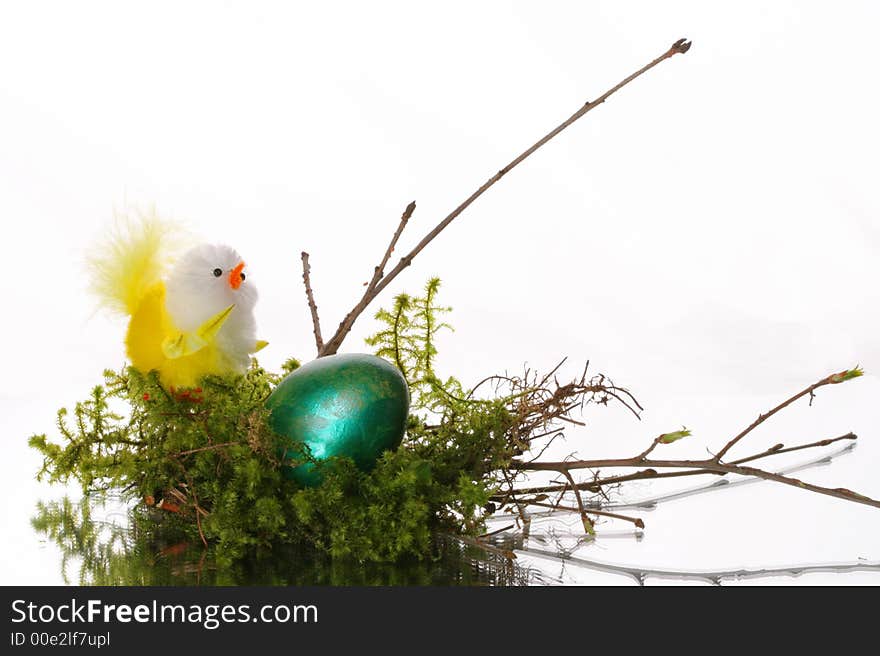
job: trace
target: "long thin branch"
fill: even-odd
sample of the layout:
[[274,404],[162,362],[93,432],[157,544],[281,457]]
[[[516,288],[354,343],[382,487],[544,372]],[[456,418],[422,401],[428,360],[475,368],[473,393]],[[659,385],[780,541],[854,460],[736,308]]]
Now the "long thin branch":
[[790,405],[797,400],[808,395],[812,398],[815,390],[823,386],[831,384],[837,384],[847,379],[847,375],[853,372],[861,371],[858,368],[830,375],[804,389],[775,407],[766,413],[760,414],[756,420],[732,439],[715,455],[714,460],[719,463],[723,456],[736,444],[744,437],[758,426],[781,410]]
[[[605,516],[633,523],[637,528],[646,528],[642,519],[620,514],[592,508],[585,508],[583,512],[593,514],[599,516]],[[554,510],[561,510],[570,512],[581,513],[580,509],[569,506],[565,506],[557,504],[551,504],[543,502],[530,502],[530,505],[547,508]]]
[[748,466],[720,463],[713,459],[695,460],[663,460],[629,458],[625,459],[613,459],[549,462],[545,463],[513,461],[512,469],[534,471],[556,471],[564,474],[576,469],[607,467],[636,467],[646,465],[652,468],[671,468],[694,469],[727,474],[737,474],[769,480],[849,501],[880,508],[880,501],[844,488],[833,488],[823,487],[771,472]]
[[[640,510],[653,509],[659,503],[695,495],[752,484],[759,484],[763,480],[752,477],[748,477],[734,482],[724,479],[705,485],[629,502],[603,503],[596,504],[592,501],[588,506],[588,512],[595,508],[606,510]],[[833,452],[824,454],[818,458],[776,471],[776,473],[788,475],[817,467],[852,451],[855,445],[851,444]],[[537,495],[526,499],[521,498],[520,502],[526,505],[534,505],[533,501],[541,501],[550,492],[561,492],[568,489],[568,485],[557,485],[552,488],[514,489],[514,493],[530,492]],[[654,470],[650,470],[656,478],[702,475],[710,474],[721,477],[725,474],[696,470],[658,473]],[[489,499],[501,505],[509,505],[511,491],[494,495]],[[598,481],[578,483],[578,489],[592,491],[588,486]],[[493,515],[493,519],[498,520],[509,515],[502,513]],[[533,512],[534,517],[543,516]],[[514,516],[511,512],[509,516]],[[603,537],[607,537],[607,532]]]
[[[637,499],[628,503],[621,501],[602,505],[601,507],[610,510],[622,510],[626,509],[643,510],[655,507],[660,503],[677,499],[724,490],[728,490],[746,485],[759,484],[769,482],[753,477],[746,477],[732,482],[724,477],[705,485],[671,492],[667,494],[661,494],[651,497]],[[829,463],[836,458],[852,451],[855,445],[848,445],[833,452],[825,454],[812,460],[779,470],[775,470],[776,473],[790,476],[795,473],[809,470]]]
[[397,243],[401,235],[413,213],[416,208],[416,203],[413,201],[408,204],[403,213],[397,228],[387,248],[379,265],[375,268],[374,275],[367,287],[364,296],[365,299],[371,293],[378,283],[385,275],[384,270],[391,255],[395,249]]
[[[624,475],[607,477],[583,482],[576,485],[578,489],[597,493],[602,487],[637,480],[681,477],[703,475],[725,475],[721,472],[701,469],[673,472],[659,472],[650,468]],[[852,432],[833,438],[828,438],[810,443],[784,448],[780,445],[776,445],[760,453],[733,461],[731,464],[736,465],[768,457],[811,448],[824,447],[843,440],[856,440],[857,436]],[[560,484],[514,489],[515,493],[522,495],[562,492],[570,488],[569,484]],[[493,495],[493,500],[501,500],[509,497],[510,491]],[[640,459],[639,464],[645,465]]]
[[304,251],[301,253],[303,272],[303,279],[309,307],[313,324],[313,328],[318,355],[320,355],[324,347],[316,304],[314,300],[310,279],[310,275],[309,254]]
[[233,446],[241,444],[240,442],[232,441],[218,444],[214,444],[203,447],[182,451],[175,454],[170,457],[178,458],[196,453],[224,448],[229,446]]
[[[733,473],[777,482],[805,489],[814,492],[880,508],[880,501],[845,488],[830,488],[815,485],[777,473],[742,465],[747,462],[773,455],[831,444],[840,440],[854,440],[858,438],[853,432],[835,438],[787,448],[782,444],[777,444],[762,452],[728,463],[721,462],[721,458],[746,435],[769,418],[802,397],[809,395],[812,401],[815,389],[826,385],[838,384],[862,375],[862,370],[858,367],[827,376],[807,387],[759,417],[726,444],[723,449],[711,458],[700,460],[674,460],[652,459],[647,457],[664,439],[665,435],[659,436],[643,451],[634,457],[627,458],[592,460],[568,460],[560,462],[512,461],[511,468],[520,471],[557,471],[568,479],[570,486],[557,486],[553,491],[562,491],[570,487],[577,493],[581,490],[601,491],[603,485],[639,479],[692,475],[708,473],[723,474]],[[621,476],[581,483],[575,486],[570,471],[580,469],[596,469],[606,467],[647,468],[637,472]],[[658,474],[657,468],[685,469],[689,471]],[[550,492],[549,485],[542,488],[530,488],[529,492]],[[515,490],[522,495],[523,490]]]
[[781,444],[777,444],[761,453],[751,456],[744,457],[734,461],[730,464],[738,465],[758,459],[773,455],[781,454],[811,448],[827,446],[836,442],[844,440],[858,440],[857,435],[851,432],[834,438],[829,438],[806,444],[786,448]]
[[373,276],[359,301],[343,319],[332,338],[318,352],[319,357],[335,354],[342,342],[348,334],[356,320],[377,295],[376,286],[384,276],[384,269],[401,235],[416,207],[415,201],[408,204],[402,215],[397,228],[387,248],[379,265],[375,268]]
[[375,285],[370,285],[362,298],[340,324],[337,331],[320,352],[320,357],[336,353],[357,318],[375,297],[397,277],[427,245],[470,205],[503,177],[545,144],[597,106],[601,105],[613,94],[652,68],[675,55],[686,53],[692,44],[685,39],[679,39],[664,53],[605,92],[594,101],[588,101],[573,114],[498,171],[449,214],[408,253],[397,264],[387,275],[381,275]]
[[580,514],[582,524],[586,534],[593,534],[594,530],[593,529],[594,524],[587,515],[585,509],[580,492],[577,488],[574,480],[569,471],[565,471],[564,473],[569,483],[571,488],[575,495],[578,506],[578,510]]

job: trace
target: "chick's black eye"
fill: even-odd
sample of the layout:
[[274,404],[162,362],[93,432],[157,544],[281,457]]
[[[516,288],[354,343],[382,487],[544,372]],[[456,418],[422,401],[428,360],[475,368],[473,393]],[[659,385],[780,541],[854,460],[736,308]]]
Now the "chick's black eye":
[[214,276],[219,278],[222,274],[222,270],[220,268],[216,268],[213,270],[213,274]]
[[240,275],[241,279],[242,282],[246,280],[246,275],[243,271]]

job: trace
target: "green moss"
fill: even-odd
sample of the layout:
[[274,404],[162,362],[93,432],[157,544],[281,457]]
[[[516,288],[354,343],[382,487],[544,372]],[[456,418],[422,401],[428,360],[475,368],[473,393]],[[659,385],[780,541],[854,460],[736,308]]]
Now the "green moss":
[[154,512],[191,542],[206,541],[220,564],[229,565],[256,551],[294,545],[334,556],[372,562],[428,557],[437,533],[474,534],[481,531],[489,497],[498,487],[497,473],[514,456],[506,435],[513,420],[505,399],[482,401],[470,400],[454,377],[441,382],[434,372],[436,332],[450,327],[439,318],[450,309],[435,304],[440,282],[432,278],[421,297],[397,296],[391,309],[376,313],[381,329],[366,341],[399,368],[409,382],[413,409],[403,443],[396,452],[386,452],[370,473],[360,472],[349,458],[334,458],[317,464],[325,478],[320,486],[304,489],[281,475],[276,436],[268,427],[264,401],[283,375],[300,366],[295,359],[284,364],[282,374],[269,373],[255,362],[245,376],[209,377],[188,397],[172,396],[161,387],[154,373],[105,371],[104,384],[94,388],[88,399],[58,413],[60,444],[49,441],[46,435],[31,436],[30,443],[45,458],[37,477],[53,482],[77,479],[85,492],[117,492],[138,504],[163,508]]

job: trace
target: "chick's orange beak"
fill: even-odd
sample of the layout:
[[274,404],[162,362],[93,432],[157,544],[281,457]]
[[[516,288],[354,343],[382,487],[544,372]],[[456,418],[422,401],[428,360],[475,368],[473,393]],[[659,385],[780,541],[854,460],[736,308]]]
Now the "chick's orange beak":
[[245,262],[239,262],[239,264],[230,272],[228,281],[231,288],[235,290],[239,289],[242,283],[243,279],[242,272],[245,266]]

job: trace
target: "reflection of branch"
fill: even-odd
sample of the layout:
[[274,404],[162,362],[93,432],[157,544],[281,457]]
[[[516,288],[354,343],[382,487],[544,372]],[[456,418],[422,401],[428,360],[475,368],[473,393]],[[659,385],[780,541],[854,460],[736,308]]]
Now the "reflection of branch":
[[638,584],[643,585],[648,577],[677,580],[697,580],[718,585],[725,580],[736,580],[762,578],[781,576],[798,576],[808,573],[844,573],[860,571],[880,572],[880,561],[873,561],[799,565],[777,568],[745,569],[712,571],[663,569],[650,569],[605,563],[598,561],[576,557],[563,553],[528,548],[520,550],[523,553],[597,571],[621,575],[634,579]]
[[[196,492],[194,482],[188,470],[178,457],[172,456],[170,459],[182,469],[184,475],[187,480],[187,494],[192,497],[191,503],[185,496],[181,498],[184,503],[190,503],[194,510],[198,532],[204,547],[208,548],[208,543],[203,530],[201,519],[202,515],[207,517],[209,513],[201,507]],[[171,490],[171,492],[177,492],[180,494],[178,490]]]
[[476,547],[485,551],[502,557],[508,560],[516,559],[516,554],[511,551],[499,548],[488,542],[462,535],[448,535],[447,537],[454,539],[464,544]]
[[[727,479],[721,479],[705,485],[627,503],[621,503],[603,504],[602,507],[619,510],[630,509],[652,510],[661,503],[724,489],[724,490],[747,485],[760,483],[762,479],[754,478],[745,478],[732,482]],[[810,469],[817,466],[830,463],[833,459],[851,452],[855,449],[856,444],[851,444],[834,452],[804,463],[783,469],[776,473],[789,474]]]
[[373,278],[362,297],[341,323],[333,336],[319,352],[320,357],[336,353],[357,318],[375,297],[396,278],[429,243],[472,203],[514,168],[520,164],[541,147],[619,90],[652,68],[675,55],[687,52],[691,44],[686,39],[679,39],[664,53],[604,93],[595,100],[587,102],[568,118],[499,170],[450,213],[426,235],[410,252],[403,256],[396,266],[385,275],[382,270],[394,245],[408,218],[407,213],[412,214],[414,203],[410,204],[386,254],[382,264],[376,270]]

